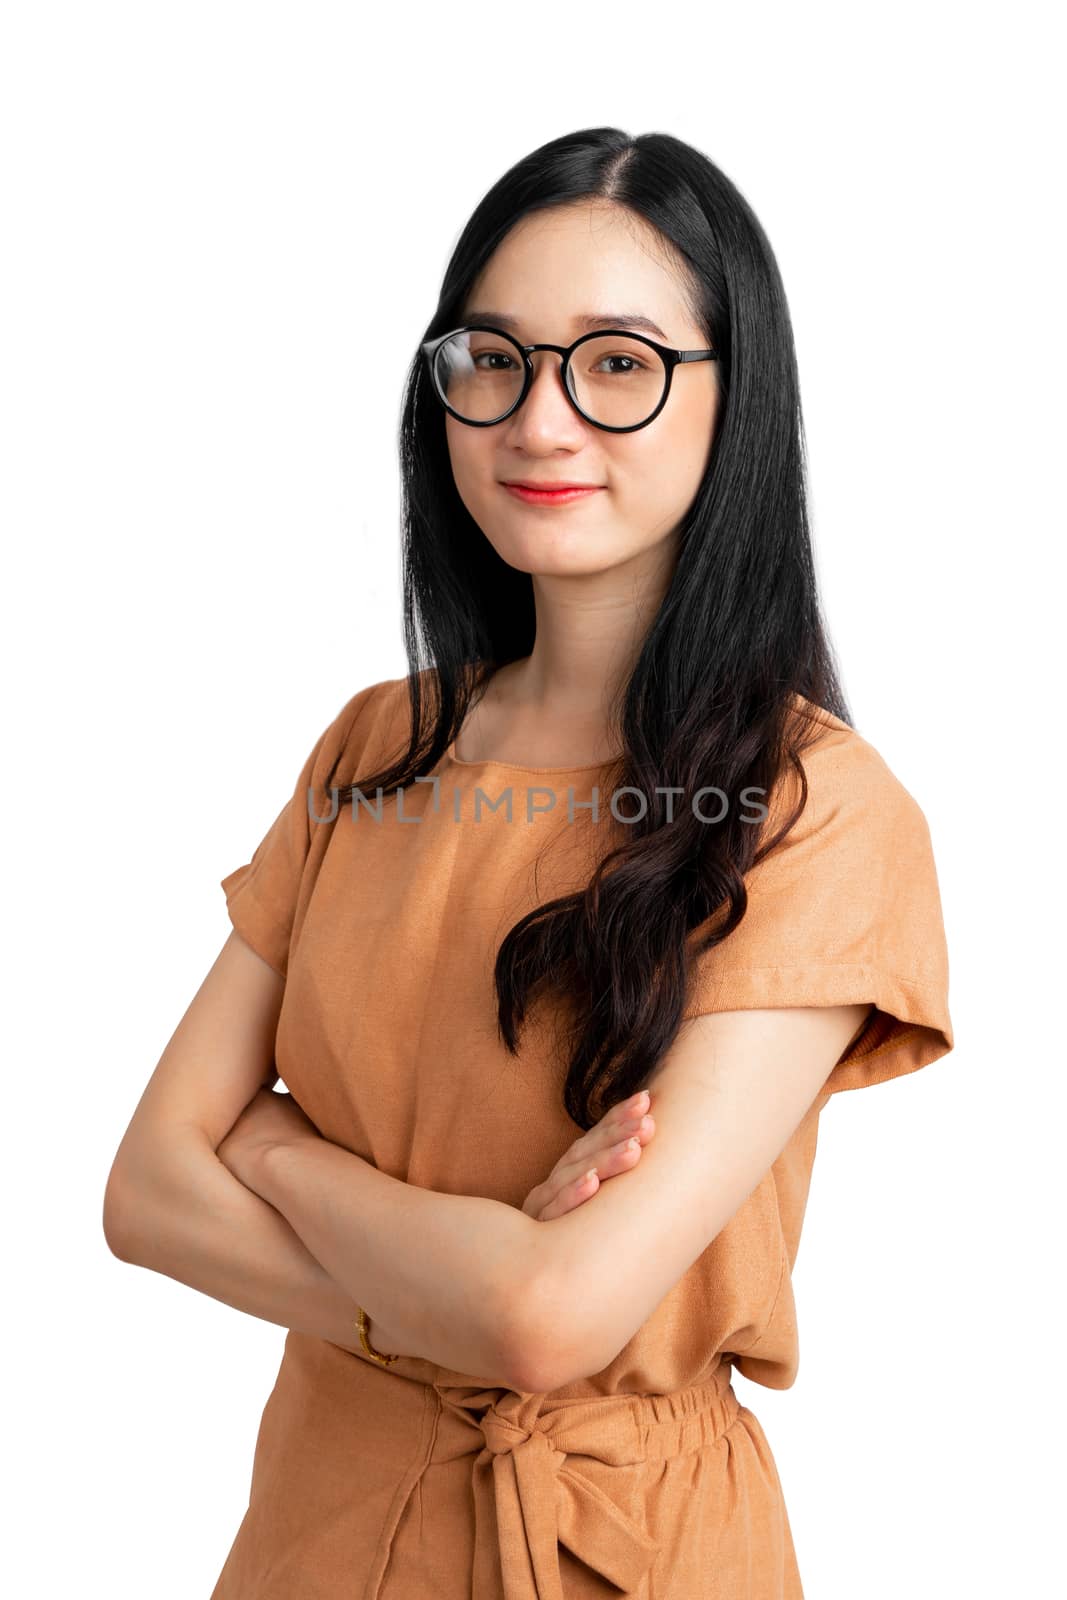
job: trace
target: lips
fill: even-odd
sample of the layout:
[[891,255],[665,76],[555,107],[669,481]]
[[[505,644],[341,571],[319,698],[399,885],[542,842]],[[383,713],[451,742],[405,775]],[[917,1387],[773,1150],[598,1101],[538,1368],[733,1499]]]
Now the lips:
[[561,484],[541,485],[529,485],[518,482],[504,482],[502,486],[515,497],[529,505],[552,506],[562,506],[590,497],[602,489],[603,485],[587,484],[565,485]]

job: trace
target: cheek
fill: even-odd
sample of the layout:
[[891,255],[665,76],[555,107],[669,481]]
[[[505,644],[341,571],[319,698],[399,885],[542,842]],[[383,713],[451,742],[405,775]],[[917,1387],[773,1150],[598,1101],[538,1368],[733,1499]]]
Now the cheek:
[[470,429],[448,417],[446,425],[446,437],[452,470],[458,491],[465,504],[472,510],[487,493],[486,480],[492,478],[491,469],[484,459],[488,448],[481,435],[484,430]]
[[695,416],[670,419],[670,426],[658,430],[656,424],[629,436],[629,454],[621,473],[623,499],[636,511],[640,509],[649,525],[659,525],[665,517],[675,521],[691,504],[705,472],[712,442],[709,422],[705,417]]

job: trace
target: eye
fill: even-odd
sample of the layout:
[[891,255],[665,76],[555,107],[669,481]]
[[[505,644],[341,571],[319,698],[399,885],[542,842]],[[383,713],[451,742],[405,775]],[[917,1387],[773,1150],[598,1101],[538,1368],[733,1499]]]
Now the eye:
[[[472,353],[472,362],[479,371],[507,371],[516,365],[513,358],[506,351],[494,351],[485,350]],[[498,362],[504,364],[499,366],[481,365],[485,362]]]
[[595,370],[604,370],[605,363],[616,362],[626,363],[622,370],[617,369],[609,370],[607,375],[626,375],[630,372],[648,370],[644,362],[629,354],[620,353],[618,354],[606,355],[598,359]]

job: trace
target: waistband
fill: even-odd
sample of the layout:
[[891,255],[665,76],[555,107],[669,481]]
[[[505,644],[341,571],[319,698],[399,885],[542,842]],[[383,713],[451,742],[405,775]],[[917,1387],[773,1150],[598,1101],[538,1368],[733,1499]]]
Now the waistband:
[[[741,1405],[731,1384],[732,1367],[724,1358],[706,1383],[665,1394],[622,1394],[574,1399],[509,1390],[448,1387],[434,1382],[438,1405],[434,1428],[426,1430],[426,1448],[405,1484],[405,1502],[428,1465],[470,1455],[475,1518],[475,1550],[471,1600],[495,1600],[502,1590],[507,1600],[564,1600],[558,1554],[559,1543],[627,1595],[636,1591],[659,1554],[660,1545],[582,1469],[583,1458],[623,1466],[673,1457],[713,1443],[735,1420]],[[388,1556],[384,1547],[376,1565],[379,1582]],[[378,1583],[371,1581],[367,1600],[377,1592]]]

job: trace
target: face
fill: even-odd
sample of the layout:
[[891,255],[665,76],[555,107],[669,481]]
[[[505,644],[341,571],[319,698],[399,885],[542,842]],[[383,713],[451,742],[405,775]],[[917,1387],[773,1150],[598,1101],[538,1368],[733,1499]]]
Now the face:
[[[549,350],[533,354],[535,375],[525,401],[512,416],[490,427],[469,427],[445,413],[447,441],[456,485],[466,507],[504,561],[516,569],[543,576],[586,576],[628,564],[653,568],[673,559],[675,533],[701,482],[712,445],[719,402],[717,363],[706,361],[676,366],[665,406],[650,425],[615,435],[586,422],[568,402],[561,379],[561,359]],[[686,282],[659,235],[626,208],[599,200],[558,207],[523,218],[503,240],[475,282],[461,312],[461,320],[500,324],[522,344],[551,342],[566,346],[586,331],[582,316],[611,314],[613,326],[626,329],[635,315],[651,320],[662,332],[634,328],[675,349],[704,349],[711,344],[690,308]],[[514,480],[593,483],[598,491],[563,504],[525,503],[503,485]],[[517,319],[514,326],[500,320],[503,313]]]

